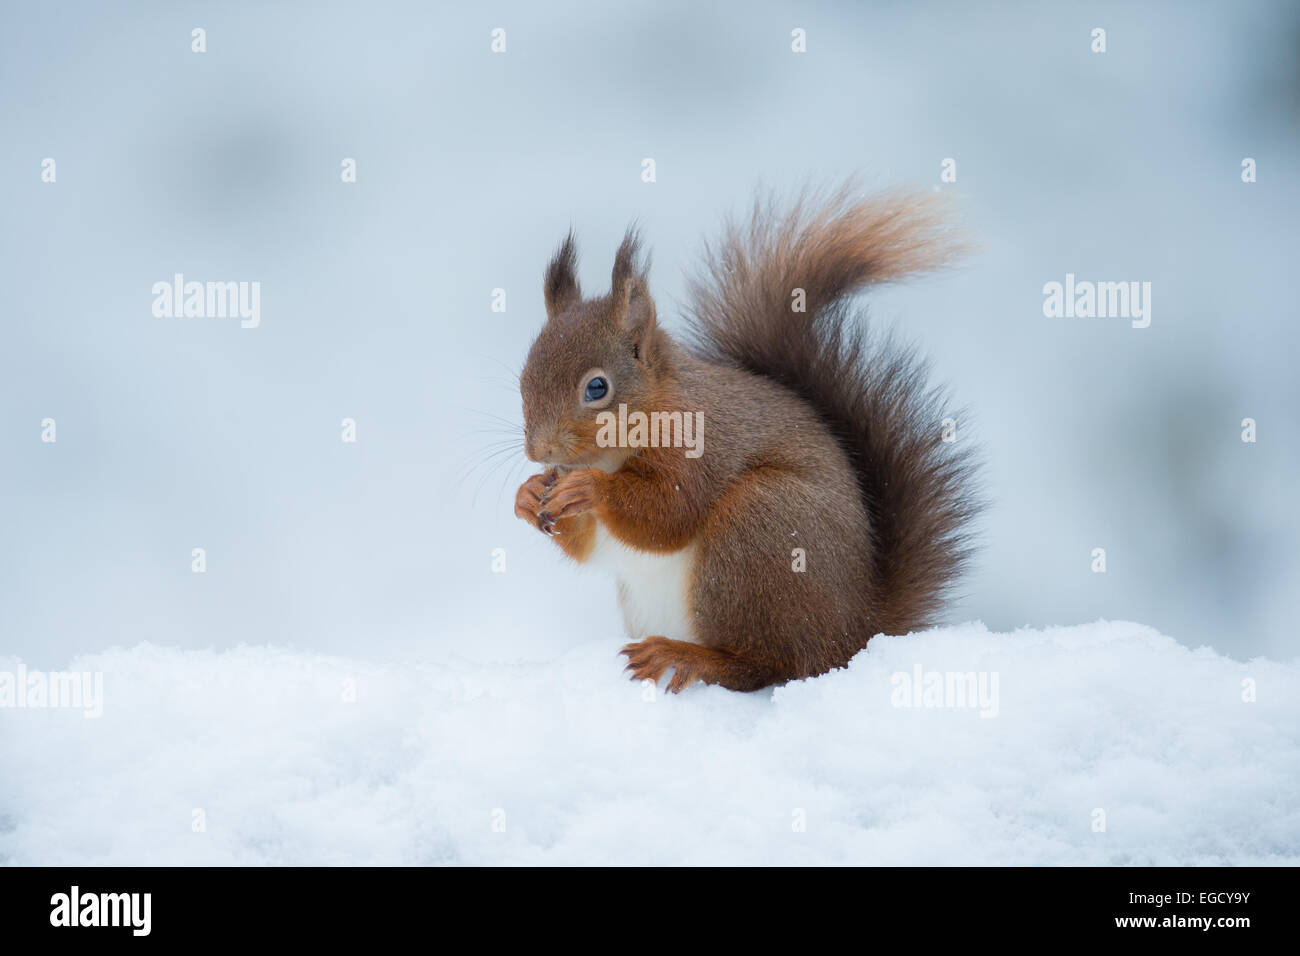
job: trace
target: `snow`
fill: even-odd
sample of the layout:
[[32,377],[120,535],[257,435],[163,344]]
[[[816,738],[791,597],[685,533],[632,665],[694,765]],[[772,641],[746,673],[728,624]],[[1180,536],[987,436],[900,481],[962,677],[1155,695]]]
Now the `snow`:
[[[0,709],[0,862],[14,864],[718,864],[1299,864],[1300,850],[1300,662],[1232,661],[1207,648],[1192,650],[1139,624],[1103,623],[996,635],[974,624],[873,641],[846,670],[749,696],[698,685],[676,698],[650,692],[621,675],[620,640],[585,643],[549,662],[495,665],[464,660],[365,662],[272,647],[244,647],[217,653],[143,645],[78,657],[67,670],[103,674],[103,716],[87,717],[75,708]],[[984,682],[985,706],[898,706],[918,665],[924,674],[972,672]],[[15,673],[20,661],[0,657],[0,673]]]

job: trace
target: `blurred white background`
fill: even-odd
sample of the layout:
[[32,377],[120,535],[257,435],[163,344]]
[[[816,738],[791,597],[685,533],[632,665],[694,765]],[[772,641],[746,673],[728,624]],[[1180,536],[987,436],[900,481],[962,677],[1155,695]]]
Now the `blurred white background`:
[[[370,658],[542,659],[599,634],[623,643],[612,584],[574,569],[510,512],[522,468],[477,469],[497,416],[519,420],[513,373],[542,319],[540,275],[549,253],[571,223],[580,237],[584,286],[603,292],[616,240],[635,216],[654,251],[653,288],[670,327],[702,240],[761,183],[782,190],[859,174],[867,186],[937,187],[942,160],[956,158],[958,182],[946,186],[983,249],[960,270],[876,295],[873,321],[896,326],[932,356],[936,374],[976,416],[961,435],[982,445],[992,506],[982,526],[985,546],[950,620],[982,619],[991,629],[1127,618],[1236,656],[1295,657],[1298,612],[1296,358],[1300,8],[1282,2],[1052,5],[715,3],[267,4],[9,4],[0,15],[0,330],[0,651],[52,669],[77,652],[146,641],[189,648],[270,642]],[[1082,279],[1151,281],[1152,326],[1133,330],[1125,320],[1045,319],[1041,287],[1070,272]],[[261,327],[245,331],[235,319],[155,319],[151,286],[179,272],[192,279],[261,282]],[[340,183],[342,158],[357,159],[358,183]],[[1258,443],[1241,443],[1241,419],[1258,420]],[[1092,548],[1106,547],[1108,573],[1091,573]],[[491,573],[491,549],[506,548],[508,573]],[[357,420],[358,443],[340,442],[342,418]],[[807,54],[790,52],[792,28],[807,30]],[[1258,183],[1240,182],[1245,156],[1258,160]],[[40,442],[42,418],[57,420],[57,444]],[[190,572],[192,548],[207,549],[207,573]],[[507,30],[507,53],[489,51],[492,28]],[[1106,28],[1108,52],[1092,54],[1090,31]],[[658,182],[640,181],[641,158],[656,159]],[[40,182],[42,158],[57,160],[57,183]],[[190,52],[192,28],[206,29],[207,53]],[[489,310],[496,287],[507,289],[507,312]]]

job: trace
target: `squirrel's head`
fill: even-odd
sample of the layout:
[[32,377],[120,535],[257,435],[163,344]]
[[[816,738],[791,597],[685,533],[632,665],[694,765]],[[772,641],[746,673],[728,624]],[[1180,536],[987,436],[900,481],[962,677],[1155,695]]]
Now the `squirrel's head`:
[[521,378],[526,454],[531,460],[563,468],[586,467],[617,468],[629,450],[600,447],[597,442],[600,412],[617,412],[621,403],[632,410],[646,410],[653,403],[668,359],[666,337],[657,327],[655,306],[647,288],[646,267],[639,263],[637,234],[629,229],[616,255],[609,295],[584,301],[576,276],[577,255],[572,232],[566,237],[545,272],[544,291],[547,321],[530,350]]

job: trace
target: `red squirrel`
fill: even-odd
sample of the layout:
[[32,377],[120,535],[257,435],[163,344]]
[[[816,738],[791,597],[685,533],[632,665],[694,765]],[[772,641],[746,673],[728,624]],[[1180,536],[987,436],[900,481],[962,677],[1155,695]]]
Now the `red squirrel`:
[[[929,625],[970,554],[969,520],[978,509],[970,452],[942,439],[943,396],[927,385],[927,368],[910,350],[865,334],[850,299],[867,286],[948,264],[959,247],[945,228],[937,197],[890,194],[860,199],[843,190],[823,199],[805,195],[783,214],[771,200],[757,200],[748,221],[731,222],[690,285],[687,338],[680,344],[660,324],[635,230],[629,230],[616,254],[609,294],[584,299],[576,275],[577,253],[571,231],[544,273],[545,325],[532,345],[521,378],[526,456],[545,468],[525,481],[516,494],[515,514],[553,539],[571,560],[613,569],[629,642],[623,649],[633,678],[657,681],[671,669],[667,690],[676,693],[697,680],[746,692],[843,667],[876,633],[903,634]],[[692,458],[682,448],[611,442],[607,424],[614,411],[687,415],[703,424],[699,452]]]

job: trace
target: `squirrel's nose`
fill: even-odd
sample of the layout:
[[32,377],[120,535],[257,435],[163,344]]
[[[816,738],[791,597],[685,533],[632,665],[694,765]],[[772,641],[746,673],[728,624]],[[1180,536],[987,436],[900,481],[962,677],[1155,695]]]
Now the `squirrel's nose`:
[[526,457],[535,462],[542,463],[548,459],[549,446],[544,445],[537,437],[535,432],[530,431],[525,433],[525,451]]

